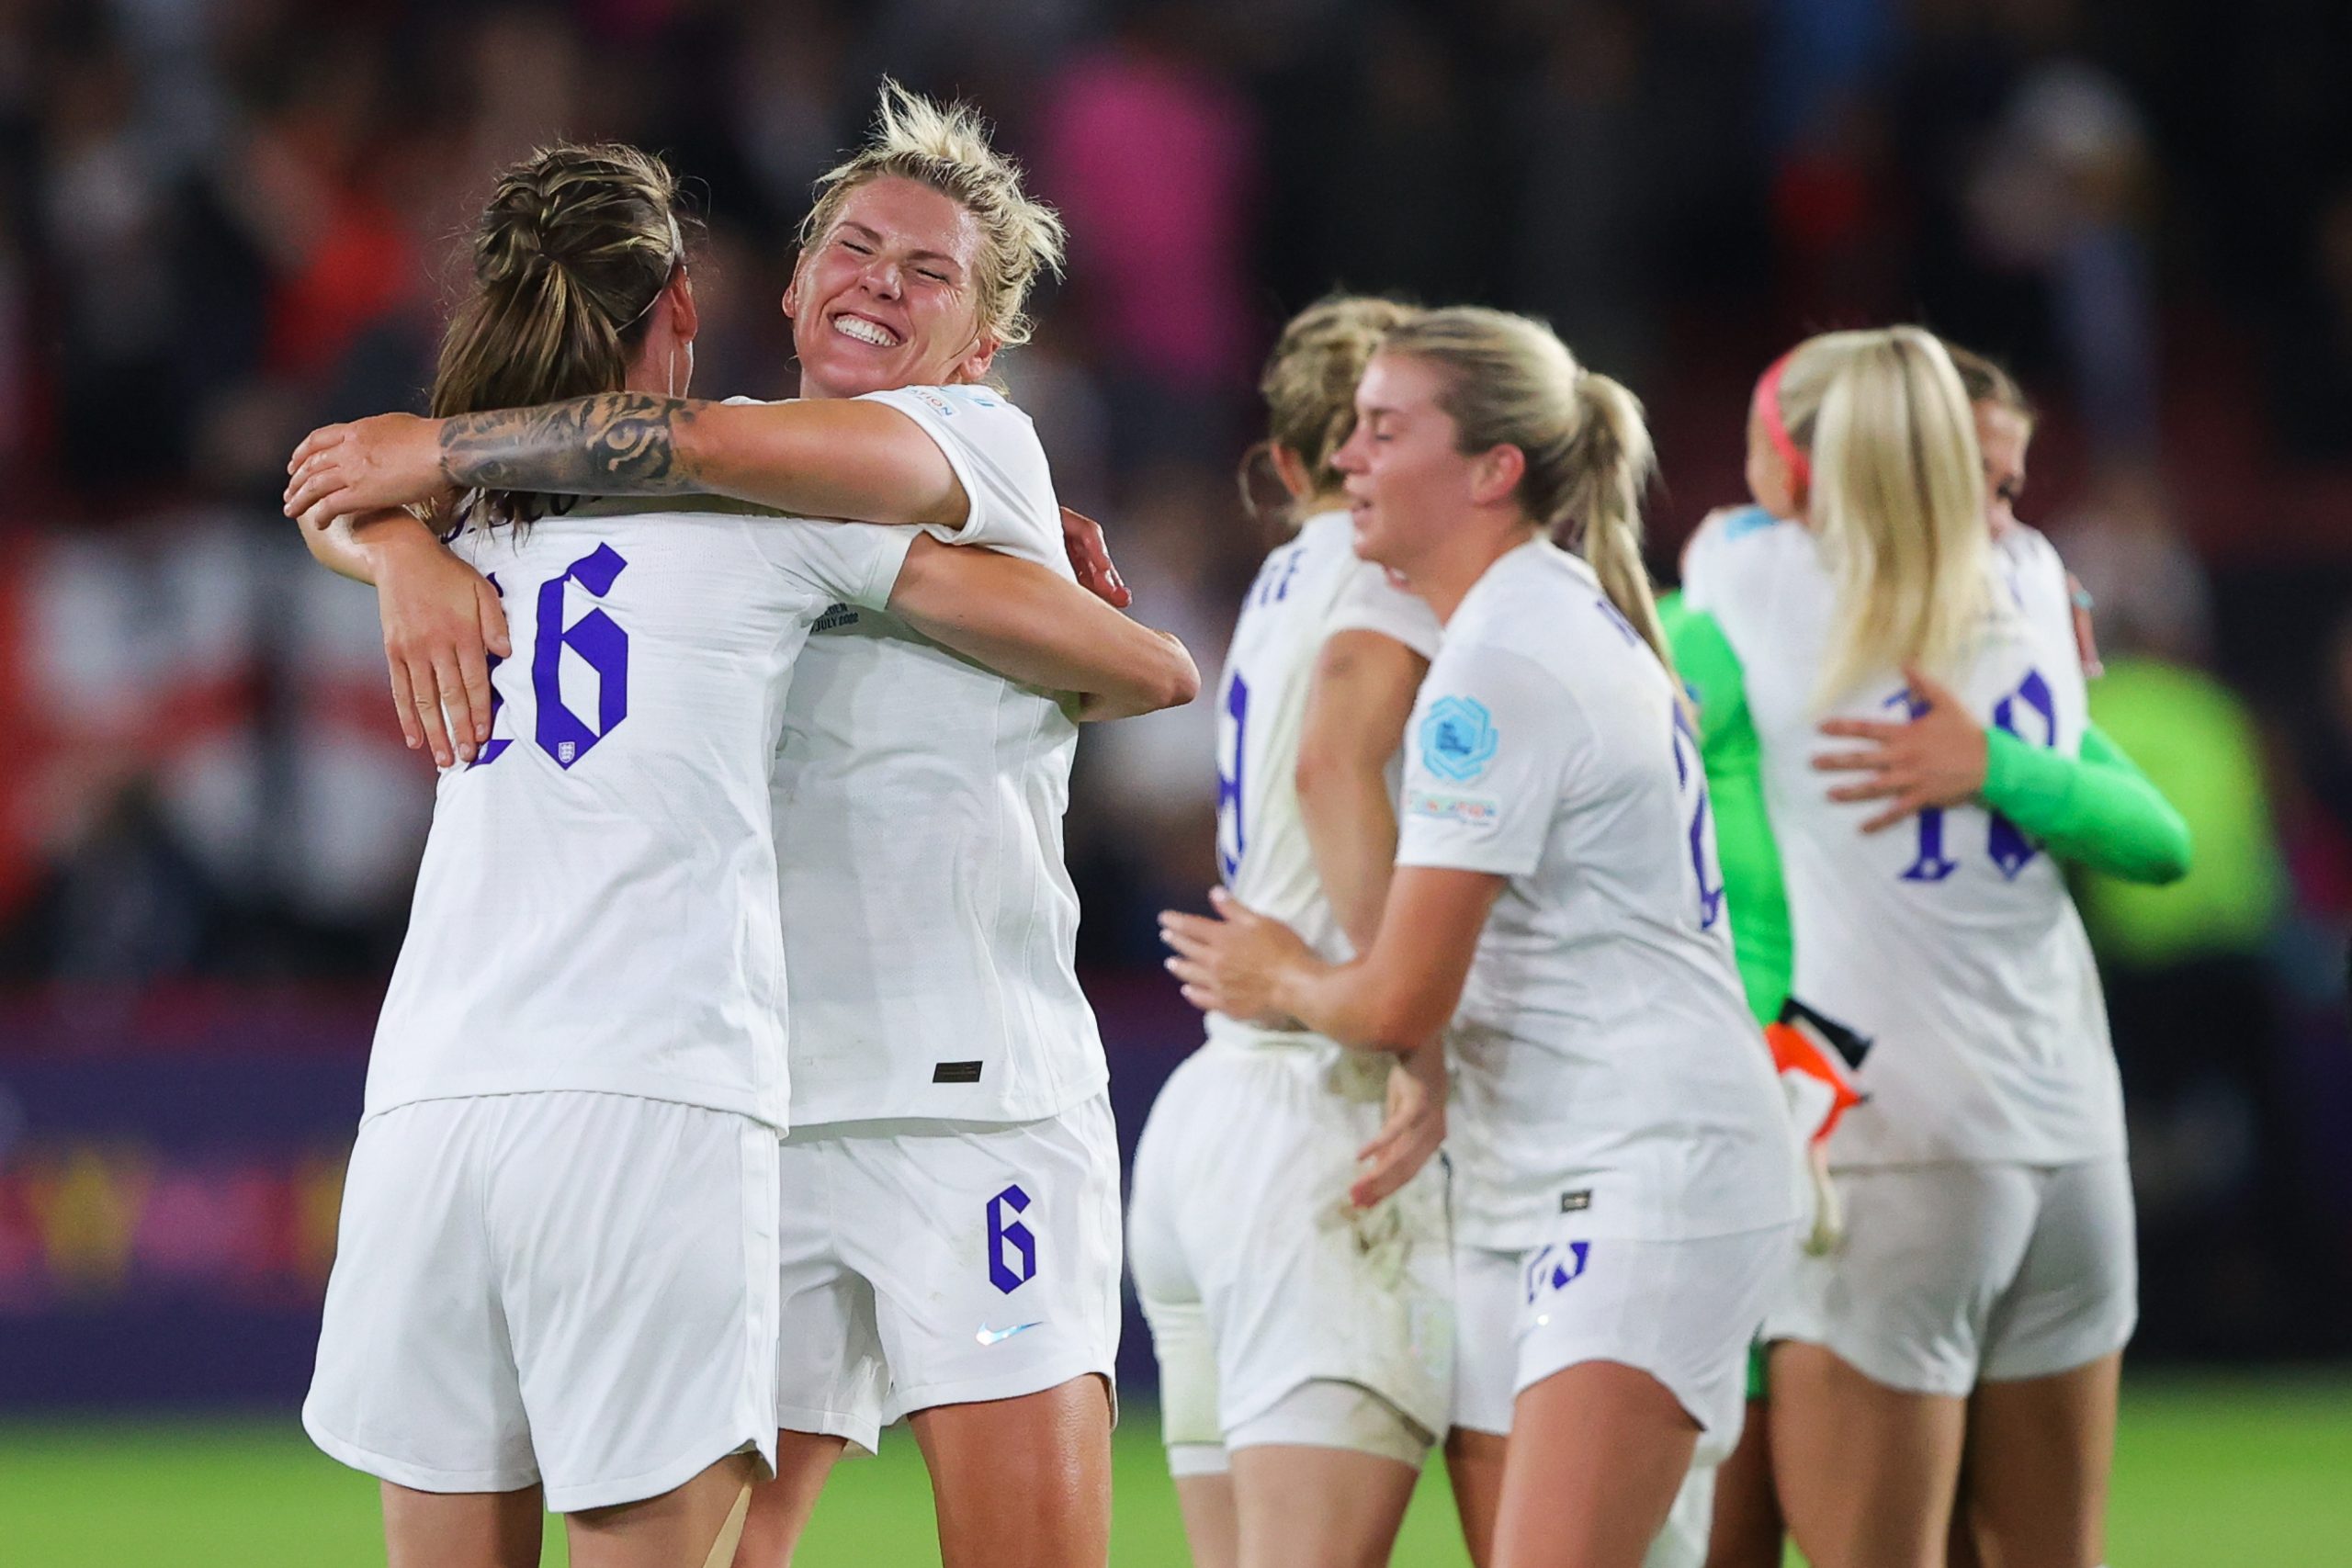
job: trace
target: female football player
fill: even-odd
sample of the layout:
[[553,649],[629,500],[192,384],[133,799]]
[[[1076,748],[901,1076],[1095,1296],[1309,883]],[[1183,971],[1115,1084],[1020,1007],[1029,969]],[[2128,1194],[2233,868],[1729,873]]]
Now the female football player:
[[[1287,927],[1216,891],[1220,919],[1165,915],[1173,969],[1196,1004],[1235,1018],[1295,1019],[1342,1043],[1408,1051],[1442,1031],[1459,1076],[1452,1117],[1458,1344],[1452,1467],[1473,1557],[1482,1564],[1634,1568],[1657,1537],[1695,1457],[1728,1451],[1742,1416],[1741,1357],[1792,1250],[1796,1160],[1787,1118],[1732,964],[1702,778],[1685,730],[1638,547],[1639,496],[1652,460],[1637,402],[1619,385],[1585,368],[1539,323],[1486,310],[1450,309],[1423,314],[1388,334],[1358,389],[1356,431],[1340,455],[1362,555],[1396,571],[1446,626],[1410,721],[1397,863],[1372,943],[1351,962],[1329,962]],[[1556,532],[1577,539],[1582,558],[1550,542]]]
[[[1736,519],[1704,535],[1686,562],[1686,596],[1722,657],[1692,664],[1702,711],[1750,735],[1788,897],[1792,1010],[1849,1025],[1847,1059],[1827,1070],[1870,1098],[1826,1134],[1835,1182],[1785,1302],[1775,1307],[1770,1465],[1799,1545],[1820,1564],[1941,1562],[1963,1443],[1981,1527],[2000,1535],[2004,1561],[2096,1562],[2116,1357],[2133,1318],[2129,1196],[2113,1062],[2088,953],[2049,851],[2163,875],[2186,856],[2177,821],[2127,766],[2069,766],[2083,743],[2082,662],[2064,569],[2030,529],[1988,538],[1984,478],[1969,399],[1941,344],[1911,328],[1813,339],[1766,375],[1752,414],[1750,487],[1771,513],[1803,517],[1805,528]],[[1870,751],[1815,758],[1822,733],[1874,742]],[[1872,777],[1826,790],[1820,771],[1856,767]],[[1973,779],[1934,760],[1977,755]],[[2117,830],[2116,813],[2136,814],[2143,830]],[[1987,806],[2017,803],[2029,826]]]
[[[1869,744],[1820,761],[1870,774],[1858,788],[1839,784],[1836,799],[1893,799],[1903,814],[1981,801],[2062,857],[2136,880],[2167,882],[2185,873],[2189,850],[2184,824],[2128,759],[2093,727],[2086,728],[2081,758],[2026,747],[2004,730],[1982,725],[1955,702],[1939,701],[1907,722],[1829,720],[1826,729]],[[1789,988],[1790,943],[1784,886],[1763,799],[1755,731],[1747,713],[1737,660],[1711,615],[1689,609],[1677,594],[1663,606],[1678,661],[1696,706],[1741,971],[1759,1022],[1779,1023]],[[1737,1450],[1724,1465],[1715,1492],[1710,1568],[1778,1568],[1784,1528],[1773,1483],[1761,1349],[1751,1371],[1749,1411]],[[2015,504],[2022,491],[2034,413],[2012,378],[1990,360],[1947,343],[1972,407],[1986,485],[1987,522],[1996,550],[2014,548]],[[1798,471],[1770,433],[1777,411],[1752,407],[1748,433],[1749,471],[1756,493],[1802,515],[1804,496]],[[1727,536],[1781,521],[1760,504],[1711,516],[1690,548],[1702,558]],[[2072,583],[2079,654],[2086,674],[2098,673],[2086,608]],[[1953,1568],[1976,1561],[1958,1515],[1951,1548]],[[1883,817],[1864,827],[1883,830],[1901,818]],[[1826,1123],[1813,1132],[1817,1149],[1830,1129]]]
[[[932,1470],[945,1554],[957,1563],[1100,1563],[1107,1541],[1111,1367],[1118,1320],[1118,1177],[1101,1045],[1072,966],[1077,908],[1059,846],[1077,717],[1054,690],[1006,681],[888,613],[847,603],[821,619],[789,687],[773,784],[791,1002],[792,1132],[781,1151],[785,1190],[830,1199],[785,1206],[776,1395],[783,1416],[778,1481],[755,1501],[745,1561],[781,1562],[843,1442],[872,1448],[883,1421],[908,1416]],[[967,111],[941,109],[890,87],[873,140],[824,179],[786,300],[802,367],[801,400],[776,405],[716,405],[634,389],[514,412],[419,422],[393,415],[316,434],[298,456],[289,511],[342,513],[492,482],[561,493],[731,495],[797,514],[933,524],[1068,574],[1049,472],[1029,421],[984,383],[996,350],[1026,335],[1026,291],[1059,258],[1060,231]]]
[[[1130,1222],[1131,1261],[1159,1359],[1165,1439],[1194,1562],[1205,1568],[1275,1563],[1352,1568],[1385,1563],[1430,1445],[1449,1426],[1452,1283],[1442,1170],[1397,1162],[1403,1190],[1362,1205],[1351,1200],[1351,1163],[1382,1131],[1383,1082],[1395,1074],[1417,1114],[1399,1133],[1425,1162],[1442,1132],[1443,1058],[1434,1041],[1405,1060],[1351,1051],[1312,1032],[1211,1014],[1206,1043],[1164,1087],[1137,1147]],[[1359,556],[1333,458],[1353,429],[1355,385],[1383,335],[1410,318],[1408,309],[1379,299],[1336,298],[1312,307],[1287,324],[1261,379],[1272,426],[1263,451],[1290,495],[1295,535],[1269,554],[1244,602],[1218,691],[1220,865],[1236,898],[1300,931],[1325,956],[1340,960],[1372,942],[1396,850],[1396,781],[1406,722],[1440,633],[1429,606]]]

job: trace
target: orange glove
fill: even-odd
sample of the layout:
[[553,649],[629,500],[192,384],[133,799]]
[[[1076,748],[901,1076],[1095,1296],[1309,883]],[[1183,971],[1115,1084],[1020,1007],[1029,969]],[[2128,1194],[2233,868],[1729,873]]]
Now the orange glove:
[[1871,1045],[1867,1038],[1792,998],[1784,1004],[1781,1019],[1764,1032],[1795,1124],[1805,1136],[1805,1162],[1814,1201],[1804,1250],[1819,1257],[1836,1249],[1843,1237],[1842,1206],[1829,1169],[1827,1141],[1846,1111],[1866,1100],[1853,1076]]
[[[1766,1026],[1765,1034],[1777,1071],[1782,1076],[1792,1108],[1810,1143],[1826,1143],[1847,1111],[1865,1100],[1842,1055],[1803,1021],[1784,1021]],[[1793,1077],[1808,1081],[1801,1083],[1788,1081]]]

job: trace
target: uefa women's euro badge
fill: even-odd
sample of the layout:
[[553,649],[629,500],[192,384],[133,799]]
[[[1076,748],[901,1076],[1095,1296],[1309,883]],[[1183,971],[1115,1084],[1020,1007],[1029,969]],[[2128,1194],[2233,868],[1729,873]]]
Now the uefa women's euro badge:
[[1483,773],[1498,751],[1498,737],[1487,707],[1475,699],[1447,695],[1431,704],[1423,719],[1419,737],[1424,770],[1435,776],[1454,783],[1472,783]]

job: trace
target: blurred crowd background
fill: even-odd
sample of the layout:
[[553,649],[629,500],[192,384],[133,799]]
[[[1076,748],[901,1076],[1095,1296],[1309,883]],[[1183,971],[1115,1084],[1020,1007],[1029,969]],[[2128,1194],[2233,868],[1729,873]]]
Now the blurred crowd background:
[[[432,782],[390,720],[371,595],[315,570],[275,504],[287,451],[314,423],[420,404],[462,233],[497,167],[555,138],[619,138],[663,152],[702,206],[700,393],[789,396],[795,381],[779,297],[811,181],[866,125],[880,74],[979,104],[1072,229],[1070,278],[1039,302],[1040,335],[1000,367],[1052,454],[1064,500],[1103,518],[1143,618],[1181,633],[1210,671],[1267,534],[1237,489],[1259,357],[1284,314],[1336,287],[1532,310],[1647,400],[1665,470],[1651,520],[1657,573],[1707,509],[1740,499],[1743,409],[1758,367],[1810,330],[1916,319],[2009,363],[2044,412],[2023,504],[2094,592],[2108,667],[2094,708],[2191,818],[2199,865],[2178,888],[2084,886],[2131,1097],[2144,1245],[2145,1358],[2305,1357],[2352,1352],[2352,1069],[2342,991],[2352,909],[2352,7],[2320,0],[0,0],[0,1401],[277,1391],[306,1354],[373,1006],[402,930]],[[1211,719],[1207,705],[1090,735],[1069,837],[1087,909],[1082,957],[1102,1002],[1128,1134],[1193,1024],[1156,980],[1152,910],[1197,898],[1214,874]],[[199,1355],[127,1348],[156,1314],[225,1325]]]

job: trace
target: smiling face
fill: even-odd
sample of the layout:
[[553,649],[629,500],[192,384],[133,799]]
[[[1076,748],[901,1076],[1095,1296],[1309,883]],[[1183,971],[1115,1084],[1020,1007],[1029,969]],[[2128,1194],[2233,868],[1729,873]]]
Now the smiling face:
[[1458,451],[1459,427],[1439,403],[1447,372],[1429,361],[1403,355],[1376,355],[1369,363],[1356,390],[1356,429],[1332,461],[1342,474],[1354,526],[1356,554],[1411,579],[1430,552],[1475,504],[1484,457]]
[[850,190],[830,227],[803,253],[784,301],[802,367],[802,397],[843,398],[902,387],[978,381],[986,376],[998,343],[980,327],[975,272],[982,237],[974,216],[955,199],[915,180],[888,175]]

